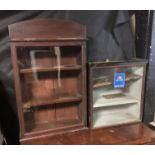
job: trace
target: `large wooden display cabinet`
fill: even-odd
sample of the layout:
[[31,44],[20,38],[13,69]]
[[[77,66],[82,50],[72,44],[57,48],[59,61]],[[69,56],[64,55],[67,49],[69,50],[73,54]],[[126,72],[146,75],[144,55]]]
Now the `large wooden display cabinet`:
[[141,122],[143,113],[143,99],[145,82],[146,64],[146,60],[136,59],[138,60],[123,61],[113,62],[89,63],[89,106],[90,104],[89,111],[89,124],[91,128],[105,127],[126,124],[136,122]]
[[84,26],[74,22],[45,19],[36,19],[34,20],[25,21],[9,25],[9,33],[11,49],[14,76],[16,95],[17,105],[20,127],[20,142],[24,144],[24,143],[39,137],[47,137],[53,134],[80,129],[86,127],[86,81],[86,46],[85,42],[86,38],[86,30]]

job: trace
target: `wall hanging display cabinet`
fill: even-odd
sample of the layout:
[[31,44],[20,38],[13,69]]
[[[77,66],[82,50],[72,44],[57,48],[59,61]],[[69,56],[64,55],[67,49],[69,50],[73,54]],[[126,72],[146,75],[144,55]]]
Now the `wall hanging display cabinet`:
[[90,104],[89,111],[89,123],[91,128],[102,127],[117,125],[134,122],[138,122],[142,120],[143,106],[143,97],[145,81],[146,64],[146,60],[132,60],[134,61],[120,62],[95,63],[89,63],[89,106]]
[[9,33],[11,49],[16,95],[17,106],[20,126],[20,142],[28,141],[35,138],[48,136],[59,132],[82,129],[86,126],[86,75],[86,31],[85,26],[74,22],[45,19],[37,19],[33,20],[30,20],[9,25]]

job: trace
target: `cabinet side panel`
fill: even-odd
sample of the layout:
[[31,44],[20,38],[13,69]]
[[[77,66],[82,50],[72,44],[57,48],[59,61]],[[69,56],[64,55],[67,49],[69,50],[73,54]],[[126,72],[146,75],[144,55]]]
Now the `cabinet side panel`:
[[10,43],[11,49],[11,57],[12,61],[13,69],[14,82],[16,94],[16,103],[18,114],[19,119],[20,131],[20,137],[23,137],[25,129],[24,128],[25,124],[24,126],[24,120],[22,111],[22,107],[21,92],[20,81],[18,68],[17,61],[18,63],[17,59],[16,46],[16,44],[12,43]]

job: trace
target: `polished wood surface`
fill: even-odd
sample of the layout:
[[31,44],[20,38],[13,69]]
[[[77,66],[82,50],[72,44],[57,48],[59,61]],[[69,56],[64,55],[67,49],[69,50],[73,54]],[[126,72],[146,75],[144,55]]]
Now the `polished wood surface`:
[[135,124],[131,124],[114,127],[105,128],[91,129],[87,129],[79,131],[74,131],[76,132],[62,134],[56,135],[52,137],[46,137],[46,135],[45,134],[44,138],[37,138],[31,141],[31,143],[28,139],[27,141],[25,140],[23,144],[81,144],[88,144],[86,145],[93,144],[100,144],[98,145],[105,144],[111,145],[116,144],[155,144],[155,131],[152,130],[142,123],[133,123]]

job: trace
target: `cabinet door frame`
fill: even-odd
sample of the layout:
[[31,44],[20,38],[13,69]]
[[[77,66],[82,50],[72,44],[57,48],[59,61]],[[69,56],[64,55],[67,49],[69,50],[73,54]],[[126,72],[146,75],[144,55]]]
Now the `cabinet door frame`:
[[[93,104],[93,82],[92,78],[93,70],[99,68],[103,68],[101,69],[107,68],[105,69],[110,68],[119,68],[128,67],[132,67],[136,66],[143,67],[143,71],[142,84],[141,99],[140,108],[140,120],[141,122],[143,118],[144,102],[144,91],[145,85],[146,71],[146,67],[147,61],[142,59],[137,59],[137,61],[135,60],[131,60],[126,62],[124,61],[112,62],[108,63],[104,62],[94,63],[88,63],[88,84],[89,88],[88,95],[89,111],[89,115],[88,120],[90,129],[91,128],[93,128],[93,108],[94,110],[93,106],[94,102]],[[125,122],[124,124],[126,124]],[[104,127],[103,125],[102,127]]]

